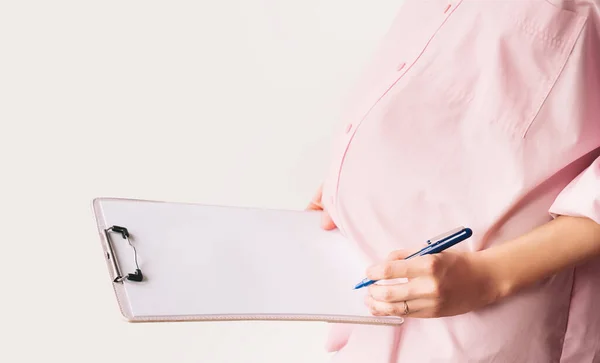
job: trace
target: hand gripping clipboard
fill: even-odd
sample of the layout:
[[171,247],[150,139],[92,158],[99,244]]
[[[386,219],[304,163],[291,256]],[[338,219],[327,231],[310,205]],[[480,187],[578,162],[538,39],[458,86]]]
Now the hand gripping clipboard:
[[355,245],[336,231],[325,231],[320,228],[320,214],[316,212],[276,210],[112,198],[98,198],[93,201],[93,209],[104,254],[110,277],[122,315],[131,322],[265,320],[310,321],[383,325],[398,325],[404,321],[399,317],[376,317],[371,315],[364,304],[365,290],[353,290],[354,285],[363,278],[367,264]]

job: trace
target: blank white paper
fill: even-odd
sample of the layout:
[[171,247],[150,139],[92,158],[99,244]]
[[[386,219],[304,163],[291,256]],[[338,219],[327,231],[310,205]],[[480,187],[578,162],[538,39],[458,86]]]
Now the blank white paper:
[[[106,227],[117,225],[125,227],[130,231],[132,244],[136,247],[140,266],[146,279],[141,283],[124,281],[129,308],[134,316],[240,315],[349,316],[372,317],[363,302],[366,290],[353,290],[354,285],[364,277],[366,263],[356,246],[337,231],[325,231],[320,228],[320,216],[319,212],[287,211],[113,199],[97,200],[103,222]],[[120,235],[113,233],[111,239],[123,273],[133,272],[135,268],[132,249]]]

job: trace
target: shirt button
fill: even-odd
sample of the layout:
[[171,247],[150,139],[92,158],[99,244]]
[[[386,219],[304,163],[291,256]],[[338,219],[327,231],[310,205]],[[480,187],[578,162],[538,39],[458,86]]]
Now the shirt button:
[[406,64],[407,63],[403,62],[399,64],[398,63],[397,70],[398,72],[401,71],[405,68]]
[[351,124],[347,124],[346,126],[345,133],[348,134],[352,129],[353,125]]

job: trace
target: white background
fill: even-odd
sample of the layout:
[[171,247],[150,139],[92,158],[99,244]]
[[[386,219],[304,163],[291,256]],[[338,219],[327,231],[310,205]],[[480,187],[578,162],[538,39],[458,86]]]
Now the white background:
[[317,187],[327,167],[328,150],[339,102],[400,6],[401,0],[324,0],[68,1],[7,1],[0,3],[0,151],[1,283],[0,362],[326,362],[328,357],[323,348],[328,325],[319,323],[250,322],[221,323],[129,324],[121,318],[111,286],[91,211],[91,200],[99,195],[160,200],[303,209]]

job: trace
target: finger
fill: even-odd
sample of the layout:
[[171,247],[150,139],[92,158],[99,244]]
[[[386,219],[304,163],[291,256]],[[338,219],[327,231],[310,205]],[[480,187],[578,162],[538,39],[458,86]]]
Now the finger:
[[[401,315],[405,317],[407,316],[416,318],[419,317],[434,317],[430,314],[436,309],[437,303],[436,299],[417,299],[413,300],[407,300],[406,302],[408,306],[408,314]],[[404,314],[404,302],[400,303],[399,304]]]
[[316,203],[311,201],[307,207],[306,206],[306,210],[310,210],[315,211],[323,210],[323,206],[319,203]]
[[322,223],[322,228],[326,230],[332,230],[336,228],[336,226],[330,215],[325,211],[324,210],[322,214],[322,218],[321,225]]
[[406,249],[399,249],[401,250],[397,250],[393,251],[388,255],[387,260],[391,261],[395,260],[399,260],[404,259],[412,254],[412,252]]
[[391,303],[378,301],[368,297],[365,302],[371,313],[376,316],[397,316],[404,317],[409,316],[413,317],[426,316],[434,316],[433,311],[435,311],[436,301],[432,299],[425,299],[407,300],[406,303],[408,306],[408,314],[406,314],[404,302]]
[[366,274],[371,280],[380,280],[400,278],[414,278],[420,276],[424,276],[433,275],[439,268],[439,256],[431,255],[426,255],[413,258],[406,260],[398,260],[386,261],[368,268]]
[[322,186],[319,186],[316,193],[315,194],[312,199],[307,208],[309,210],[323,210],[323,207],[321,202],[322,200]]
[[374,284],[368,287],[369,295],[377,301],[387,302],[391,303],[426,298],[436,298],[439,294],[434,279],[427,277],[418,277],[405,283],[390,285],[382,285]]
[[406,286],[410,283],[405,283],[403,284],[386,286],[382,286],[374,284],[368,287],[369,294],[372,298],[378,301],[393,303],[394,302],[399,302],[407,300],[411,298],[411,286]]
[[[440,312],[440,308],[437,303],[435,299],[429,299],[427,300],[416,300],[408,302],[409,308],[409,312],[408,316],[415,318],[438,318],[444,316]],[[413,305],[415,307],[413,310]]]

